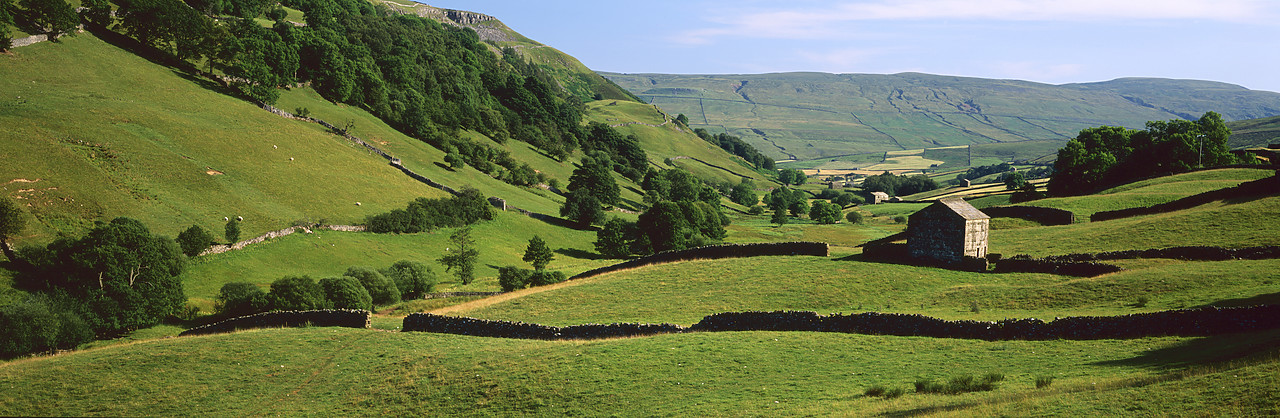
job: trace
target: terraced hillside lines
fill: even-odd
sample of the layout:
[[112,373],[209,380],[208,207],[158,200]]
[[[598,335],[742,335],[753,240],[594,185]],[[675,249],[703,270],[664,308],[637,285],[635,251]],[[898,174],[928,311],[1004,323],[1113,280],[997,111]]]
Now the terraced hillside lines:
[[[0,90],[7,98],[0,116],[3,163],[0,167],[0,181],[42,178],[35,191],[19,192],[11,188],[4,193],[24,201],[37,220],[19,242],[44,242],[59,234],[77,235],[94,220],[130,215],[162,234],[174,234],[194,223],[219,232],[225,217],[244,216],[243,233],[251,236],[307,219],[343,223],[356,223],[369,214],[386,211],[416,197],[444,195],[386,168],[385,161],[310,124],[286,121],[239,100],[221,94],[212,83],[188,80],[84,33],[57,43],[35,44],[0,58]],[[144,92],[134,87],[141,85],[152,86]]]
[[1104,125],[1142,127],[1148,120],[1165,120],[1215,110],[1230,120],[1263,116],[1280,111],[1280,93],[1252,91],[1228,84],[1177,80],[1117,80],[1113,82],[1058,86],[1010,80],[990,80],[908,73],[890,75],[793,73],[745,75],[683,75],[603,73],[611,80],[673,113],[702,114],[700,127],[720,126],[779,158],[790,154],[801,160],[876,151],[1038,140],[1066,140],[1084,128]]

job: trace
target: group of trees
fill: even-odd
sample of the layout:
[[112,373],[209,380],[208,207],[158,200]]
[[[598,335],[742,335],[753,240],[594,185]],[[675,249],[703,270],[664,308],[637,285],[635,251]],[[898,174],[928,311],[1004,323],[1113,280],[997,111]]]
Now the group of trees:
[[45,34],[52,38],[72,33],[80,23],[74,8],[64,0],[19,0],[15,3],[6,1],[0,4],[0,51],[8,50],[12,44],[12,39],[6,26],[13,25],[33,34]]
[[566,280],[566,275],[560,271],[551,271],[546,269],[547,265],[554,259],[554,253],[540,237],[535,235],[529,242],[524,254],[522,260],[531,264],[535,268],[531,270],[515,266],[508,266],[499,268],[498,282],[503,291],[507,292],[531,286],[540,286],[562,282]]
[[482,220],[493,220],[496,216],[496,211],[478,189],[466,187],[452,197],[435,199],[419,198],[410,202],[405,209],[396,209],[389,212],[366,217],[365,225],[370,232],[381,233],[414,233],[449,227],[460,227],[473,224]]
[[14,286],[30,293],[24,301],[0,308],[0,328],[7,329],[0,341],[0,354],[6,356],[71,347],[99,336],[110,336],[126,331],[153,326],[169,316],[179,314],[186,301],[180,276],[185,268],[186,258],[172,239],[152,234],[140,221],[121,217],[106,223],[99,223],[80,239],[60,238],[44,247],[24,247],[15,254],[6,254],[18,271]]
[[308,276],[287,276],[272,282],[268,293],[255,284],[244,282],[235,282],[224,284],[215,300],[215,312],[222,317],[242,316],[272,310],[357,309],[370,310],[374,307],[420,297],[432,291],[436,283],[436,276],[429,266],[419,262],[403,260],[383,269],[355,266],[350,267],[343,275],[315,280]]
[[901,175],[895,175],[887,171],[881,174],[869,176],[865,178],[862,184],[862,188],[868,192],[883,192],[891,196],[904,196],[937,189],[939,186],[934,180],[924,175],[915,175],[911,176]]
[[635,222],[614,218],[607,220],[597,235],[596,248],[600,253],[613,258],[624,258],[636,254],[645,255],[657,252],[695,247],[717,242],[726,236],[724,226],[728,224],[728,219],[720,210],[720,193],[686,171],[678,169],[647,172],[642,185],[645,192],[645,199],[652,204]]
[[778,172],[778,181],[784,185],[802,185],[806,182],[807,178],[803,171],[795,169],[780,169]]
[[[637,180],[644,172],[647,159],[634,136],[623,136],[606,125],[582,126],[583,99],[561,88],[555,78],[508,47],[497,55],[470,29],[441,24],[433,20],[399,13],[361,0],[285,0],[283,4],[305,12],[305,27],[284,21],[285,11],[260,0],[157,0],[117,0],[114,16],[108,0],[85,0],[84,17],[95,25],[118,31],[220,79],[246,98],[270,104],[278,98],[280,88],[306,82],[328,100],[362,107],[400,131],[445,151],[451,166],[459,169],[463,163],[508,183],[527,187],[547,180],[500,149],[458,136],[459,129],[475,130],[501,143],[513,138],[530,143],[561,162],[577,149],[603,152],[611,156],[619,173]],[[262,15],[276,21],[271,27],[263,27],[251,19]],[[27,3],[63,0],[21,0]]]
[[[711,134],[704,129],[698,128],[693,130],[697,136],[710,143],[718,146],[729,153],[740,157],[761,170],[775,170],[775,165],[773,159],[761,153],[753,146],[743,141],[738,137],[725,133]],[[687,125],[687,118],[681,123]],[[679,117],[684,118],[683,113]]]
[[1063,196],[1084,194],[1147,177],[1185,172],[1194,168],[1236,163],[1237,159],[1227,151],[1227,140],[1231,132],[1217,112],[1207,112],[1197,121],[1177,120],[1147,122],[1145,131],[1107,126],[1085,129],[1060,150],[1048,188],[1050,195]]

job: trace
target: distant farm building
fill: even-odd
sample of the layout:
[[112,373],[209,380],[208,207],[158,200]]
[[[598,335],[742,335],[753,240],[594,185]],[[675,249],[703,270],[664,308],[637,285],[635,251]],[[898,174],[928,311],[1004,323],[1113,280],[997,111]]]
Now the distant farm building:
[[960,198],[946,198],[939,201],[909,216],[909,221],[906,233],[909,254],[914,258],[956,263],[966,257],[985,257],[988,250],[988,234],[990,217]]
[[888,194],[884,192],[871,192],[869,201],[866,203],[873,204],[878,204],[883,203],[889,199]]

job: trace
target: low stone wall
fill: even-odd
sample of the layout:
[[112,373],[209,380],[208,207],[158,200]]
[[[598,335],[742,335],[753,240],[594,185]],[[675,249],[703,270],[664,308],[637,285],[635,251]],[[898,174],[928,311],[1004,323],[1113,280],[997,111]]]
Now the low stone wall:
[[233,332],[239,330],[262,328],[300,327],[308,326],[331,327],[368,328],[370,315],[369,311],[359,310],[312,310],[310,311],[280,311],[268,312],[233,318],[207,325],[189,329],[179,334],[179,336],[186,336]]
[[662,263],[703,259],[714,259],[763,256],[783,256],[800,255],[828,257],[828,244],[819,242],[785,242],[778,243],[731,244],[700,247],[682,250],[668,251],[612,265],[591,270],[572,276],[568,280],[580,279],[621,270]]
[[995,264],[994,273],[1042,273],[1081,277],[1093,277],[1116,272],[1124,270],[1117,266],[1089,261],[1067,261],[1052,259],[1038,259],[1023,255],[998,260]]
[[405,317],[401,328],[402,332],[425,332],[490,337],[549,340],[572,340],[629,337],[683,332],[684,328],[671,324],[590,324],[565,327],[558,327],[518,322],[486,320],[472,318],[444,316],[425,313],[416,313]]
[[1081,253],[1046,257],[1045,260],[1059,262],[1087,262],[1101,260],[1113,260],[1147,258],[1162,258],[1195,261],[1220,261],[1237,259],[1247,260],[1275,259],[1280,258],[1280,246],[1262,246],[1239,248],[1232,248],[1208,246],[1183,246],[1158,249],[1132,250],[1106,252],[1098,253]]
[[1243,198],[1275,195],[1280,194],[1280,170],[1273,176],[1248,182],[1232,187],[1206,192],[1169,202],[1152,206],[1132,208],[1110,211],[1095,212],[1090,218],[1091,222],[1096,222],[1129,217],[1167,212],[1186,209],[1216,201],[1237,198]]
[[311,233],[311,228],[318,229],[325,229],[344,232],[361,232],[365,231],[366,227],[362,225],[314,225],[310,226],[295,226],[265,233],[259,236],[232,244],[226,245],[215,245],[210,247],[198,254],[200,256],[224,253],[229,251],[242,249],[247,246],[263,242],[267,240],[290,235],[300,230],[306,233]]
[[799,331],[990,340],[1068,340],[1123,339],[1169,336],[1208,336],[1280,328],[1280,304],[1237,308],[1221,308],[1211,307],[1104,317],[1067,317],[1048,322],[1032,318],[995,321],[945,320],[920,315],[870,312],[849,315],[835,314],[826,316],[807,311],[729,312],[710,315],[688,329],[670,324],[592,324],[564,327],[556,327],[527,323],[444,316],[422,313],[408,315],[402,326],[402,332],[426,332],[489,337],[548,340],[578,340],[641,336],[689,332],[756,331]]
[[695,331],[809,331],[992,340],[1038,340],[1069,339],[1073,340],[1122,339],[1168,336],[1206,336],[1280,328],[1280,304],[1238,308],[1218,308],[1212,307],[1104,317],[1069,317],[1047,322],[1036,319],[1009,319],[998,321],[949,321],[920,315],[867,312],[858,314],[822,316],[812,312],[755,312],[725,313],[708,316],[688,330]]
[[424,295],[422,299],[433,299],[457,297],[470,297],[479,296],[484,297],[498,295],[505,292],[439,292],[437,293],[432,293]]
[[1075,222],[1075,216],[1073,212],[1061,209],[1030,206],[998,206],[981,209],[982,212],[993,218],[1018,218],[1037,222],[1043,225],[1069,225]]
[[1280,246],[1261,246],[1241,248],[1231,248],[1208,246],[1183,246],[1157,249],[1130,250],[1095,253],[1080,253],[1046,257],[1037,259],[1024,255],[1020,255],[997,261],[994,271],[998,273],[1019,272],[1032,272],[1087,277],[1091,277],[1123,270],[1121,267],[1097,262],[1105,260],[1117,260],[1147,258],[1161,258],[1194,261],[1257,260],[1280,258]]

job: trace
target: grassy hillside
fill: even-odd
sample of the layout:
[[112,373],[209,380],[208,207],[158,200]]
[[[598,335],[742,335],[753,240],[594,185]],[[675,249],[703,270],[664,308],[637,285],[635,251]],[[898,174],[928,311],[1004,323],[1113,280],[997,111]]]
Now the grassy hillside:
[[1228,141],[1228,146],[1234,149],[1254,147],[1265,147],[1271,144],[1280,143],[1280,116],[1264,118],[1234,121],[1227,124],[1232,131],[1232,134]]
[[1188,196],[1234,186],[1246,181],[1256,180],[1273,175],[1274,171],[1255,169],[1226,169],[1203,171],[1156,178],[1127,184],[1092,195],[1042,199],[1021,204],[1027,206],[1050,207],[1072,211],[1079,223],[1088,222],[1091,215],[1096,212],[1148,206],[1169,202]]
[[739,135],[763,151],[780,159],[808,160],[871,152],[1036,140],[1063,140],[1075,136],[1080,129],[1103,125],[1142,127],[1146,121],[1171,119],[1215,110],[1231,121],[1280,114],[1280,93],[1253,91],[1229,84],[1180,80],[1124,79],[1111,82],[1059,86],[1009,80],[994,80],[909,73],[889,75],[798,73],[740,75],[684,75],[603,73],[606,77],[672,114],[683,113],[689,117],[691,125]]
[[95,221],[127,216],[140,219],[158,233],[173,235],[194,223],[220,233],[224,217],[244,216],[244,237],[284,227],[296,220],[326,220],[332,223],[355,223],[367,215],[399,207],[412,198],[440,196],[444,193],[407,178],[381,159],[315,125],[284,119],[223,94],[211,83],[192,80],[108,44],[90,34],[84,33],[55,43],[39,43],[0,57],[0,95],[5,97],[0,119],[0,160],[0,181],[5,195],[23,202],[36,219],[17,243],[40,243],[58,235],[78,235]]

